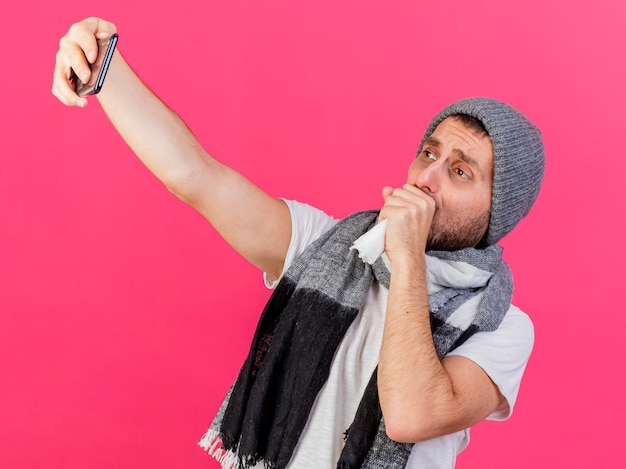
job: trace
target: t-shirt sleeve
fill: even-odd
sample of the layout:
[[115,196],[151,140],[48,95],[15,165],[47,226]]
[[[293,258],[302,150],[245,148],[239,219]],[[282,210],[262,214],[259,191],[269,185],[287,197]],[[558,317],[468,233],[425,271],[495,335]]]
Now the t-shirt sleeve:
[[287,252],[283,269],[278,279],[270,279],[266,273],[264,273],[264,281],[266,286],[271,289],[275,288],[283,274],[291,266],[293,262],[306,248],[310,244],[322,235],[336,224],[338,220],[318,209],[307,204],[292,200],[280,199],[285,202],[289,209],[291,217],[292,228],[290,244]]
[[534,343],[534,327],[529,317],[518,308],[512,305],[497,330],[489,332],[479,332],[470,337],[466,342],[448,354],[448,356],[463,356],[477,363],[489,376],[498,387],[505,399],[502,405],[486,418],[490,420],[501,421],[510,418],[518,394],[522,377],[530,356]]

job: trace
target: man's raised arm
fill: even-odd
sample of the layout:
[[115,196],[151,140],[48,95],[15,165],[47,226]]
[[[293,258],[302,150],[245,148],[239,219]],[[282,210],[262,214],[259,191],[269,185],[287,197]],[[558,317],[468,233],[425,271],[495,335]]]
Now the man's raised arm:
[[[253,264],[272,276],[280,275],[291,236],[291,226],[288,208],[283,202],[268,195],[237,172],[219,162],[206,153],[184,122],[155,95],[147,88],[117,50],[114,55],[107,74],[105,86],[97,96],[103,108],[117,130],[148,169],[163,182],[170,191],[200,212],[235,249]],[[112,23],[96,18],[89,18],[73,25],[61,40],[54,71],[53,94],[66,105],[85,107],[87,100],[77,96],[70,80],[73,71],[85,82],[89,79],[90,70],[85,57],[93,62],[97,54],[97,39],[106,37],[116,32],[116,27]]]

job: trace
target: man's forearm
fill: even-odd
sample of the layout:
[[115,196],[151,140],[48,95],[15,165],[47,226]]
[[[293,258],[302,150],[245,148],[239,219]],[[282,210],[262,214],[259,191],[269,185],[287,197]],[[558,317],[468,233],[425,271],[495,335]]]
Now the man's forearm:
[[194,176],[206,173],[200,169],[213,161],[202,148],[184,122],[153,93],[141,81],[124,59],[120,53],[116,52],[107,75],[106,84],[97,96],[104,110],[120,134],[139,158],[172,192],[183,197],[195,187]]
[[380,357],[378,383],[381,404],[388,434],[394,440],[412,442],[434,437],[447,432],[439,426],[446,423],[446,417],[454,411],[454,391],[450,377],[438,357],[434,346],[431,329],[425,269],[425,261],[423,257],[419,259],[392,266],[392,272],[383,339]]

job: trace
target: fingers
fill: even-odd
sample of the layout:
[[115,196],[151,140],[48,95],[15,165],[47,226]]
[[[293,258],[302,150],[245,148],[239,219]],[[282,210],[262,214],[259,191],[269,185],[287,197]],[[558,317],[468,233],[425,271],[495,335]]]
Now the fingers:
[[437,206],[433,197],[413,185],[406,184],[400,188],[385,187],[382,191],[384,200],[384,204],[380,212],[380,220],[385,219],[390,219],[401,224],[409,224],[418,223],[422,224],[426,221],[429,225],[436,210]]
[[73,24],[66,35],[61,38],[54,68],[52,92],[64,105],[84,107],[88,101],[75,95],[73,79],[74,74],[83,82],[87,82],[91,75],[90,64],[96,61],[98,53],[98,40],[107,37],[116,32],[115,24],[96,18],[88,18],[80,22]]
[[394,190],[394,188],[390,186],[385,186],[382,190],[382,195],[383,199],[387,199],[387,197],[391,196]]
[[[82,81],[88,81],[89,77],[89,72],[85,75],[85,68],[90,69],[82,52],[76,45],[64,44],[57,53],[55,66],[53,74],[53,82],[52,93],[64,104],[70,106],[78,106],[83,107],[87,104],[87,100],[78,96],[74,90],[73,75],[74,69]],[[73,60],[74,66],[71,65]]]
[[385,187],[382,191],[384,204],[380,212],[379,220],[388,220],[387,232],[385,247],[390,260],[402,258],[407,252],[423,252],[426,248],[428,238],[436,208],[436,203],[434,197],[415,186],[410,184],[406,184],[399,188]]
[[405,205],[426,204],[427,207],[435,208],[436,202],[434,198],[416,186],[410,184],[406,184],[400,188],[385,187],[382,191],[382,195],[386,205],[391,205],[400,206]]

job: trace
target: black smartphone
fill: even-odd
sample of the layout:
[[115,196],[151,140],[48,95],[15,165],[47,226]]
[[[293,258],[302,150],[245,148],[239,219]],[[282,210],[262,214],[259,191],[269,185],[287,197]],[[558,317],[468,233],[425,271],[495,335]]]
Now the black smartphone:
[[118,34],[113,34],[112,36],[98,41],[98,57],[94,63],[90,64],[91,72],[91,76],[88,83],[83,83],[75,74],[73,77],[76,93],[81,97],[93,94],[97,94],[102,88],[106,74],[118,40]]

